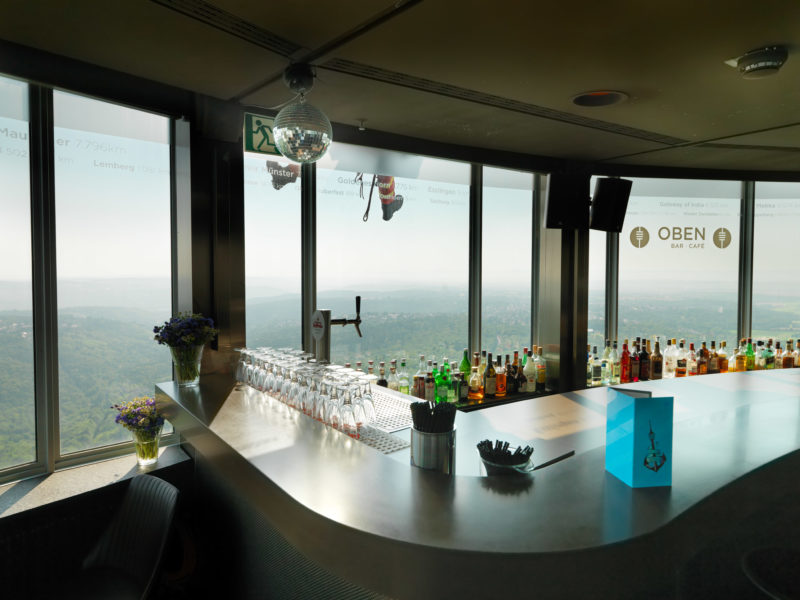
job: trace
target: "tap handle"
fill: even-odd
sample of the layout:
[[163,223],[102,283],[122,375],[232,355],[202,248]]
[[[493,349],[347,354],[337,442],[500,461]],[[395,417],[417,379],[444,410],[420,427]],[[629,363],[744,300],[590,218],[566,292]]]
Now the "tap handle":
[[355,328],[359,336],[359,337],[363,337],[362,333],[361,333],[359,321],[361,320],[355,320],[354,323]]
[[[360,315],[361,301],[361,296],[356,295],[355,299],[356,315],[357,319]],[[360,336],[360,331],[359,334]]]

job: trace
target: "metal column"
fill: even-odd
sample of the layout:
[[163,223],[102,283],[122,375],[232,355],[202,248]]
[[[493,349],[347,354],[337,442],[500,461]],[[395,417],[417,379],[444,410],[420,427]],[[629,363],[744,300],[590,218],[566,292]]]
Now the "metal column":
[[739,269],[739,290],[737,319],[737,341],[742,338],[751,337],[752,323],[753,262],[754,230],[755,181],[742,181],[740,222]]
[[605,298],[605,339],[613,341],[618,339],[618,294],[619,272],[619,233],[613,232],[606,232],[606,249],[605,282],[606,289]]
[[190,123],[183,119],[178,120],[172,119],[170,123],[171,203],[171,224],[172,254],[171,259],[172,281],[172,314],[180,312],[193,312],[192,269],[191,182],[191,156]]
[[481,324],[482,250],[482,165],[472,163],[471,168],[469,218],[469,246],[468,315],[468,337],[470,353],[481,351]]
[[316,309],[316,165],[312,163],[301,165],[301,295],[302,315],[301,319],[302,327],[302,347],[305,352],[313,352],[314,344],[310,324],[311,316]]
[[539,345],[540,332],[539,325],[539,302],[541,247],[542,241],[542,230],[544,222],[543,181],[543,176],[539,174],[533,174],[532,204],[532,237],[531,260],[531,305],[530,309],[531,327],[529,346]]

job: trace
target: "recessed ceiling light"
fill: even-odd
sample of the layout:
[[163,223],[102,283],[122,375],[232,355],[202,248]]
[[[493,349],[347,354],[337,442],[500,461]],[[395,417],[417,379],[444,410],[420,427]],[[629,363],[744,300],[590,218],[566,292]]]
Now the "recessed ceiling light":
[[620,91],[600,90],[595,90],[582,93],[572,98],[572,102],[578,106],[591,107],[595,107],[608,106],[620,103],[630,98],[626,93]]

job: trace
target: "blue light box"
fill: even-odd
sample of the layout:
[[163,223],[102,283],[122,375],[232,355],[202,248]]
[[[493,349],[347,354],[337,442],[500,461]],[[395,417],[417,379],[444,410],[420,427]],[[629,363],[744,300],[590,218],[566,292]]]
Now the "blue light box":
[[608,389],[605,469],[631,487],[671,486],[672,480],[673,397],[652,397],[651,392],[614,388]]

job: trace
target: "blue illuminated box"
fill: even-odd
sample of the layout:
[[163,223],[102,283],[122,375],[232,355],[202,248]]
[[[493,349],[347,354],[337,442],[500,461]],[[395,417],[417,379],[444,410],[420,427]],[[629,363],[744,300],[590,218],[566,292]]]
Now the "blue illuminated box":
[[673,397],[653,397],[650,392],[616,388],[609,388],[608,393],[605,469],[631,487],[671,486],[672,480]]

